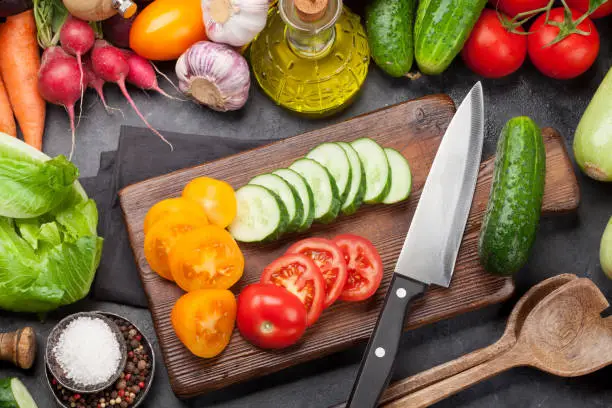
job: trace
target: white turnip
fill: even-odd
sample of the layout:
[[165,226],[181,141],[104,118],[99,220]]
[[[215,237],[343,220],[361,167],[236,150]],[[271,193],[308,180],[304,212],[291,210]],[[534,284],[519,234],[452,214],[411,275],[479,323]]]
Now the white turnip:
[[121,90],[124,96],[140,118],[147,126],[151,131],[157,135],[173,149],[173,146],[165,138],[162,134],[152,127],[138,109],[128,92],[126,88],[125,82],[129,72],[129,65],[126,57],[123,51],[110,45],[109,43],[103,40],[97,40],[94,45],[91,56],[93,71],[98,77],[107,82],[112,82],[117,84]]

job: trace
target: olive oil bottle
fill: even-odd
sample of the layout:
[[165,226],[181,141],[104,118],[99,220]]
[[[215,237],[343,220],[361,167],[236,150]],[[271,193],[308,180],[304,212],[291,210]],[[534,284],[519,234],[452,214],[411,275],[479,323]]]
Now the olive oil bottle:
[[279,0],[277,5],[270,9],[266,26],[250,46],[250,61],[256,81],[265,93],[279,105],[292,111],[310,117],[324,117],[342,110],[352,102],[363,84],[367,75],[370,53],[364,28],[359,17],[342,4],[342,0]]

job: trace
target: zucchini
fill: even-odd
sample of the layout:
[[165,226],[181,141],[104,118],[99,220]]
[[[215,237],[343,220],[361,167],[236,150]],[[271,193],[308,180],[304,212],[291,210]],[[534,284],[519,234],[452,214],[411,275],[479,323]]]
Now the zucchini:
[[414,58],[413,29],[414,15],[416,0],[374,0],[366,7],[365,22],[368,40],[373,60],[384,72],[393,77],[399,77],[407,75],[412,67]]
[[334,220],[337,216],[340,210],[342,204],[336,183],[327,168],[314,160],[303,158],[294,162],[289,168],[300,174],[310,186],[313,192],[315,206],[314,217],[315,221],[322,223],[328,223]]
[[0,408],[38,408],[37,405],[29,392],[23,383],[17,378],[4,378],[0,380]]
[[360,160],[365,170],[366,178],[366,192],[364,197],[364,201],[369,204],[380,203],[387,195],[391,187],[391,172],[387,157],[382,147],[370,138],[361,138],[352,142],[351,145],[357,152]]
[[343,142],[337,142],[344,150],[350,162],[352,175],[350,189],[341,207],[342,211],[345,215],[349,215],[355,213],[362,204],[366,189],[366,177],[364,168],[355,149],[348,143]]
[[288,182],[278,175],[274,174],[263,174],[253,178],[248,184],[259,185],[267,188],[278,195],[283,202],[287,211],[289,219],[286,231],[283,232],[290,232],[297,231],[302,223],[303,213],[303,204],[296,190]]
[[429,75],[437,75],[445,71],[462,49],[488,0],[421,0],[418,7],[414,33],[415,49],[415,58],[422,73]]
[[257,242],[270,241],[279,238],[288,225],[289,217],[285,206],[279,196],[267,188],[257,185],[248,184],[236,190],[237,209],[237,213],[235,218],[228,228],[229,231],[235,240],[242,242]]
[[535,238],[539,222],[544,189],[546,152],[540,128],[529,117],[517,117],[510,120],[503,129],[497,147],[493,179],[489,201],[479,236],[479,256],[481,264],[490,273],[507,276],[515,273],[526,264]]
[[278,169],[272,173],[281,177],[294,188],[297,192],[303,205],[303,210],[302,219],[298,231],[302,232],[310,228],[314,218],[314,196],[312,190],[306,181],[301,175],[290,169]]

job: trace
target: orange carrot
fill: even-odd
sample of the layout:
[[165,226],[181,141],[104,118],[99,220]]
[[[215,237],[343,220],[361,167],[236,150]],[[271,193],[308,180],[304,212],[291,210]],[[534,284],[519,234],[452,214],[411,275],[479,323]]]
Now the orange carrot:
[[16,135],[16,126],[12,110],[10,104],[8,96],[1,76],[0,77],[0,132],[2,132],[15,137]]
[[38,90],[38,72],[40,65],[40,56],[38,47],[36,26],[32,9],[7,18],[6,22],[0,25],[0,70],[10,101],[13,111],[23,134],[25,142],[40,150],[42,149],[42,142],[46,112],[46,104]]

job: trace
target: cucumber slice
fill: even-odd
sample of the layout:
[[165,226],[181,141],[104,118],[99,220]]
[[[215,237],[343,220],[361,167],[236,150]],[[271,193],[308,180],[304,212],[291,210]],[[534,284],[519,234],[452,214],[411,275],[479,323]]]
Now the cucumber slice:
[[237,209],[237,214],[234,220],[228,229],[236,241],[247,242],[257,242],[268,241],[276,239],[285,231],[288,223],[288,213],[280,197],[270,190],[262,186],[247,184],[236,191]]
[[384,148],[391,170],[392,180],[391,187],[389,192],[382,202],[385,204],[393,204],[404,200],[409,196],[412,185],[412,179],[410,167],[408,162],[402,154],[396,150],[391,148]]
[[262,174],[252,179],[248,184],[259,185],[267,188],[277,194],[283,202],[287,210],[289,219],[286,232],[290,232],[298,230],[301,224],[303,217],[303,205],[298,193],[295,189],[281,177],[275,174]]
[[319,145],[309,152],[305,157],[316,161],[325,167],[329,171],[337,185],[341,201],[344,202],[351,186],[351,166],[347,155],[342,147],[335,143],[326,142]]
[[347,215],[353,214],[362,204],[366,189],[366,175],[362,164],[356,151],[349,143],[343,142],[336,143],[341,146],[346,153],[350,163],[352,176],[349,191],[342,204],[342,212]]
[[303,231],[307,230],[311,227],[314,217],[314,198],[312,190],[304,178],[296,172],[290,169],[278,169],[272,173],[281,177],[291,185],[297,192],[303,205],[302,219],[298,231]]
[[302,175],[311,188],[315,198],[314,207],[315,207],[314,216],[315,221],[323,223],[328,223],[334,220],[340,211],[341,203],[337,186],[328,170],[324,166],[313,160],[304,158],[296,161],[289,168]]
[[351,145],[357,152],[365,170],[366,178],[366,192],[364,197],[364,201],[369,204],[380,203],[387,195],[391,186],[391,170],[385,153],[382,147],[377,143],[371,139],[367,138],[361,138],[352,142]]
[[0,380],[0,408],[38,408],[38,407],[25,385],[17,378],[4,378]]

